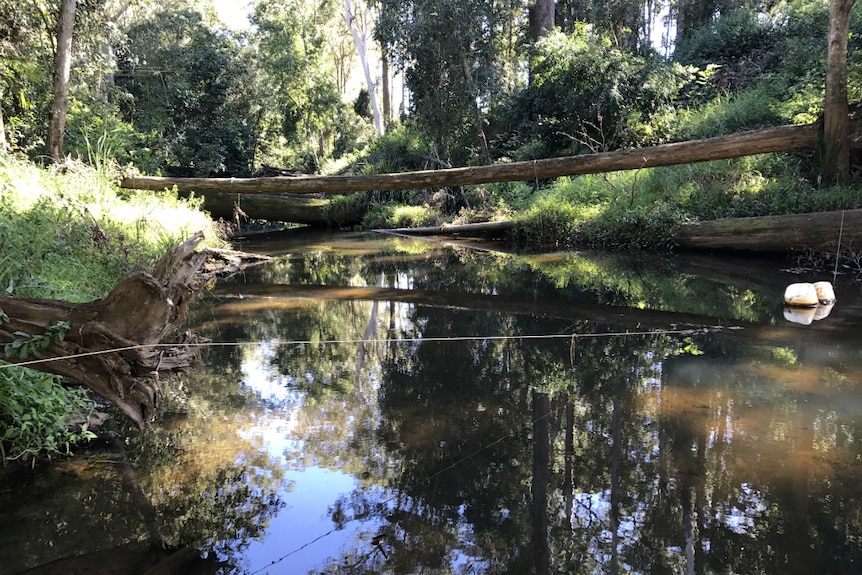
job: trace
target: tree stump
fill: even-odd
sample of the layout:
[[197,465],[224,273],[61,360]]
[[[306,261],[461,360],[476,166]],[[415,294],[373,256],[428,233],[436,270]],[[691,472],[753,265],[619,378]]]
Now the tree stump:
[[199,273],[209,254],[194,251],[204,236],[198,233],[176,246],[156,264],[152,274],[139,273],[124,280],[104,299],[78,304],[57,300],[33,299],[0,296],[0,343],[31,342],[60,322],[67,322],[69,329],[39,352],[38,362],[34,356],[23,358],[0,356],[11,363],[17,361],[34,369],[64,376],[79,382],[115,405],[140,428],[144,428],[154,417],[160,375],[173,373],[189,365],[195,356],[195,349],[183,342],[170,346],[157,345],[182,320],[189,305],[196,295],[214,276]]

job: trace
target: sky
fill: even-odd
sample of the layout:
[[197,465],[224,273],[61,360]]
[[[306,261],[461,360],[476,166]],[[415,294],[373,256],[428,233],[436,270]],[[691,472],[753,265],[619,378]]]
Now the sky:
[[249,5],[251,0],[212,0],[219,17],[226,26],[232,29],[249,28],[248,15],[251,10]]

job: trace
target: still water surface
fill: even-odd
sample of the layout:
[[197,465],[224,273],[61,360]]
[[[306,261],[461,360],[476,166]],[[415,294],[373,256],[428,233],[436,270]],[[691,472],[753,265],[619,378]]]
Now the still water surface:
[[116,457],[97,451],[0,484],[0,573],[70,571],[70,556],[97,573],[116,563],[118,572],[170,572],[168,550],[183,549],[188,573],[651,573],[862,573],[862,300],[859,283],[837,279],[838,302],[827,318],[788,322],[780,299],[788,282],[826,278],[790,275],[785,261],[683,256],[623,259],[587,254],[513,255],[382,235],[321,235],[295,232],[242,245],[243,249],[279,256],[275,261],[215,287],[194,309],[188,328],[213,340],[201,363],[177,385],[167,385],[162,416],[151,430],[128,441],[131,468],[118,475]]

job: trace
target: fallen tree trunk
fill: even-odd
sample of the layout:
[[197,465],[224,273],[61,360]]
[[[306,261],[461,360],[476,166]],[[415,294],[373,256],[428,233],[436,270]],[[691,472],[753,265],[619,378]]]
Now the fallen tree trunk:
[[[228,221],[233,221],[239,209],[246,218],[287,222],[319,226],[337,226],[358,223],[361,219],[362,213],[346,204],[339,204],[336,208],[330,199],[300,195],[269,195],[265,194],[255,195],[243,195],[227,192],[208,191],[204,197],[204,209],[209,212],[214,219],[222,218]],[[180,192],[181,195],[187,195],[191,192]]]
[[214,276],[199,273],[210,255],[205,251],[195,252],[204,235],[198,233],[175,248],[157,263],[152,274],[140,273],[120,282],[105,299],[78,304],[57,300],[17,298],[0,294],[0,343],[5,343],[6,361],[18,360],[34,369],[64,376],[84,385],[115,405],[140,428],[144,428],[154,415],[159,377],[187,367],[195,356],[195,350],[188,346],[190,336],[173,346],[158,346],[165,336],[179,324],[194,297]]
[[413,235],[454,235],[473,234],[485,236],[492,235],[511,230],[515,225],[514,220],[502,220],[504,221],[485,222],[481,222],[466,224],[444,224],[437,226],[406,228],[378,229],[371,231],[385,233]]
[[366,191],[385,191],[458,186],[496,182],[549,179],[557,177],[637,169],[731,158],[770,152],[787,151],[815,147],[819,140],[819,124],[808,124],[775,127],[713,138],[619,151],[481,166],[374,175],[307,176],[260,178],[177,178],[146,176],[124,177],[120,187],[135,189],[160,191],[175,186],[182,192],[196,192],[205,196],[212,192],[252,194],[292,193],[299,194],[333,194]]
[[[687,223],[680,226],[675,236],[675,243],[679,249],[689,251],[729,250],[785,253],[810,251],[819,252],[856,251],[862,250],[862,208],[827,212],[734,218]],[[505,221],[412,228],[381,229],[373,231],[409,235],[491,235],[513,229],[515,221]]]
[[686,250],[745,250],[765,252],[785,252],[811,250],[816,251],[837,251],[839,247],[843,250],[858,249],[862,246],[862,209],[814,213],[723,219],[691,223],[681,226],[675,238],[678,248]]

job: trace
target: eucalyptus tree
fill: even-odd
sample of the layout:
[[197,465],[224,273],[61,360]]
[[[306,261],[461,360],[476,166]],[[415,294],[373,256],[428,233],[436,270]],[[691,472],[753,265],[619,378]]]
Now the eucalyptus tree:
[[485,131],[485,114],[501,92],[501,77],[495,38],[503,26],[496,2],[485,0],[409,0],[380,0],[381,13],[376,35],[395,65],[405,72],[406,82],[411,93],[413,113],[434,139],[441,160],[464,162],[468,159],[462,150],[474,148],[485,163],[489,160],[488,143]]
[[327,29],[336,16],[337,3],[333,0],[263,0],[256,5],[252,20],[256,28],[257,58],[262,68],[262,90],[268,95],[261,131],[262,138],[272,147],[264,154],[274,161],[294,164],[302,161],[308,169],[319,170],[320,161],[332,152],[338,114],[342,107],[327,39]]
[[53,96],[48,129],[47,147],[50,154],[55,160],[59,160],[62,156],[63,141],[68,105],[69,76],[71,71],[71,64],[72,38],[77,4],[77,0],[61,0],[60,15],[57,31],[57,38],[54,62]]
[[383,135],[384,131],[383,120],[378,102],[376,86],[372,78],[368,54],[368,44],[371,15],[370,7],[366,3],[356,2],[356,9],[350,0],[343,0],[344,4],[343,14],[346,25],[352,35],[361,64],[365,80],[374,120],[375,128],[379,135]]

